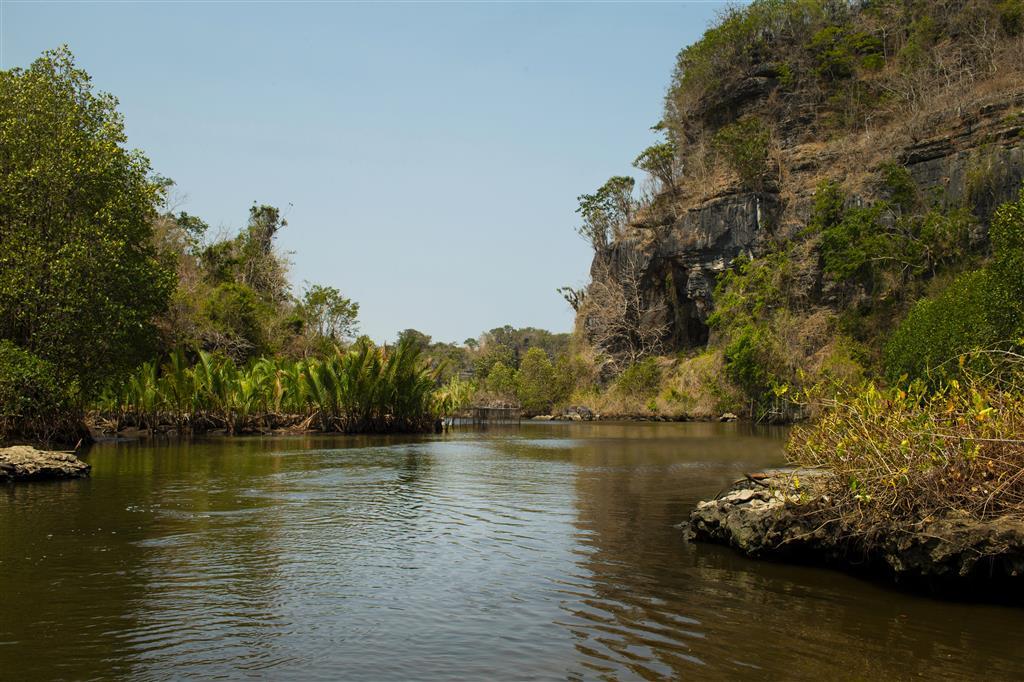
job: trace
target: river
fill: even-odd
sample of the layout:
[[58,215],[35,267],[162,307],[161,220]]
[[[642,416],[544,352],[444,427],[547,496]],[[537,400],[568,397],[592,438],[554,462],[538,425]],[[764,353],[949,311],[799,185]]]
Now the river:
[[0,680],[96,679],[459,680],[802,679],[1018,679],[1024,676],[1024,609],[944,602],[907,594],[833,571],[746,560],[726,548],[688,543],[679,527],[697,501],[715,494],[742,473],[782,463],[784,432],[738,424],[533,424],[419,437],[344,437],[308,436],[98,444],[85,457],[94,467],[90,480],[0,486]]

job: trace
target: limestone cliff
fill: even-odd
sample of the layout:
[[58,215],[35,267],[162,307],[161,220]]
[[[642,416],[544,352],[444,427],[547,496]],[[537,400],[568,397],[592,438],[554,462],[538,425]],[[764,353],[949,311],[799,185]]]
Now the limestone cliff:
[[[964,207],[975,215],[968,249],[983,258],[987,245],[987,224],[996,205],[1016,197],[1024,180],[1024,26],[1018,26],[1017,4],[954,0],[920,6],[905,2],[759,2],[729,12],[698,43],[683,50],[668,94],[663,126],[676,156],[673,178],[664,178],[635,208],[604,251],[596,248],[592,280],[622,280],[626,267],[641,270],[643,309],[637,319],[654,316],[666,352],[705,346],[713,335],[708,325],[716,281],[740,254],[757,259],[786,245],[800,243],[799,298],[809,307],[838,310],[851,304],[850,286],[823,272],[819,245],[807,231],[817,189],[827,180],[842,186],[848,205],[861,206],[889,198],[879,173],[890,163],[904,168],[930,206]],[[764,170],[753,181],[731,165],[719,138],[733,128],[733,145],[746,145],[742,123],[754,121],[765,130]],[[594,307],[579,306],[579,328],[594,342]]]

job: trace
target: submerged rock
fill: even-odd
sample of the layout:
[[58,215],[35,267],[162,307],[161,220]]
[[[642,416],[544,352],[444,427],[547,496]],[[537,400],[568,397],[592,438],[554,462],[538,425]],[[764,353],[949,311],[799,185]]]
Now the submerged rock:
[[1018,598],[1024,591],[1024,521],[1007,517],[985,520],[954,512],[923,520],[911,528],[857,529],[830,511],[832,501],[823,491],[827,470],[780,470],[748,476],[712,500],[700,503],[690,516],[692,539],[729,545],[752,557],[819,563],[884,575],[899,582],[924,586],[954,595],[962,588],[984,592],[996,592],[1010,588],[1012,592],[999,592],[999,597]]
[[0,449],[0,483],[5,482],[75,478],[87,476],[91,467],[71,453],[55,451],[42,451],[29,446],[15,446]]

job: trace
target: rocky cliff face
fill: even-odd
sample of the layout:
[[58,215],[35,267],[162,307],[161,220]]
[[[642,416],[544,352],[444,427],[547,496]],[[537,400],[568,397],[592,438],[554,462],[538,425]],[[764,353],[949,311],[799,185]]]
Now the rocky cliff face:
[[[637,262],[643,267],[644,296],[664,317],[667,349],[676,350],[703,346],[709,340],[708,317],[714,308],[713,292],[716,280],[738,255],[761,256],[799,233],[807,224],[816,188],[822,180],[836,180],[851,190],[851,202],[866,203],[883,197],[871,177],[880,165],[894,160],[907,168],[924,196],[936,197],[947,206],[970,205],[980,220],[975,241],[983,248],[988,220],[996,206],[1015,197],[1024,181],[1024,89],[977,106],[972,110],[940,111],[926,117],[909,140],[904,135],[890,141],[880,134],[877,144],[861,141],[861,149],[843,148],[849,141],[813,140],[801,135],[799,119],[788,119],[779,131],[778,177],[764,191],[752,192],[729,186],[708,199],[662,197],[633,221],[626,236],[613,244],[610,276],[616,276],[616,263]],[[732,100],[708,108],[722,122],[750,110],[771,94],[773,79],[767,72],[754,75],[739,86]],[[834,306],[838,304],[813,257],[806,265],[807,294],[811,303]]]

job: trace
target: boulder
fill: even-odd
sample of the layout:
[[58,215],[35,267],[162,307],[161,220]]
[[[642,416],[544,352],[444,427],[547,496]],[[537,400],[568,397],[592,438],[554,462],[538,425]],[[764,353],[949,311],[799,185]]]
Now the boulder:
[[0,482],[10,482],[57,479],[78,478],[88,475],[91,467],[79,459],[72,453],[66,452],[38,450],[29,446],[15,446],[0,449]]
[[574,406],[565,409],[563,413],[563,418],[575,421],[590,421],[594,420],[595,416],[592,410],[585,406]]

